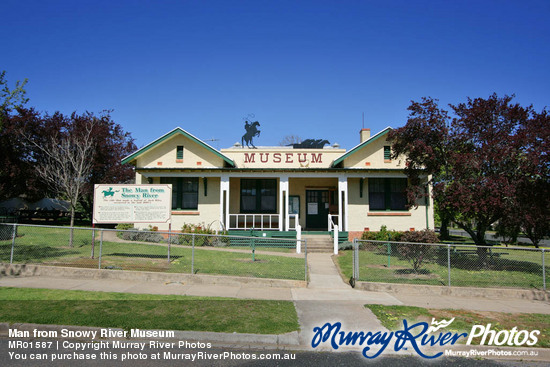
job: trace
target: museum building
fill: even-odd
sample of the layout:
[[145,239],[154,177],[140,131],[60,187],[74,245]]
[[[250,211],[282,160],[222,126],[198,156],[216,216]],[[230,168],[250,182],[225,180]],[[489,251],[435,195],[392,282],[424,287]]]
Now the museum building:
[[[387,141],[389,127],[371,136],[369,128],[360,130],[360,143],[348,151],[335,145],[318,144],[314,147],[303,145],[249,148],[237,143],[231,148],[218,150],[178,127],[123,159],[122,163],[135,165],[136,184],[172,184],[171,230],[178,231],[185,224],[198,224],[235,233],[245,234],[252,229],[264,236],[295,237],[298,231],[333,232],[338,230],[338,237],[343,240],[359,237],[365,230],[378,231],[383,224],[389,229],[404,231],[434,228],[432,199],[423,199],[414,207],[408,208],[405,191],[408,180],[404,172],[404,159],[392,159],[390,145]],[[168,225],[153,224],[161,230],[168,230]],[[140,228],[147,228],[148,224],[140,223]]]

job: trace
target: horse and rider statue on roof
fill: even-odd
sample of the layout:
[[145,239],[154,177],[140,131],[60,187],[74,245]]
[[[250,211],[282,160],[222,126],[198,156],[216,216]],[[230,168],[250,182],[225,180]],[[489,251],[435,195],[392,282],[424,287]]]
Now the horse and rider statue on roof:
[[[258,128],[261,124],[257,121],[250,123],[249,121],[250,117],[254,117],[253,115],[249,115],[249,116],[245,121],[245,127],[246,133],[242,136],[241,143],[243,148],[246,145],[246,147],[256,149],[258,148],[253,144],[253,137],[259,137],[261,132]],[[327,140],[321,139],[308,139],[296,144],[288,144],[288,146],[291,146],[296,149],[322,149],[326,145],[331,143]]]
[[257,121],[250,123],[247,119],[245,122],[245,128],[246,132],[242,137],[242,141],[241,141],[243,148],[246,142],[246,144],[247,148],[252,148],[256,149],[256,145],[255,147],[253,143],[253,138],[256,136],[260,137],[260,130],[258,130],[258,126],[261,124]]

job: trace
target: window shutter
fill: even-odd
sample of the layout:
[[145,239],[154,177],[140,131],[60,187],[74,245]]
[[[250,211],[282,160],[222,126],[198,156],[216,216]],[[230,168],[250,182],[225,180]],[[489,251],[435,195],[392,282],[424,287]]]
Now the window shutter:
[[389,146],[384,146],[384,160],[391,160],[391,147]]

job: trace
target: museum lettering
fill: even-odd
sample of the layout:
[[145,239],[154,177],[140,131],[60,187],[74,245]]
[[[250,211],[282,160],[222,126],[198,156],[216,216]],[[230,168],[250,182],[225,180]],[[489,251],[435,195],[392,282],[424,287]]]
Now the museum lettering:
[[244,163],[256,163],[256,158],[258,158],[258,163],[322,163],[322,157],[323,153],[257,153],[245,153]]

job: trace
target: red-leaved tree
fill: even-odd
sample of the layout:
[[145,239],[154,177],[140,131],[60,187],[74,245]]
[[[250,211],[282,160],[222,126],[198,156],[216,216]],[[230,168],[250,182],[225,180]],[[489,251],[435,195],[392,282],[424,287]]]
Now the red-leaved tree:
[[[15,174],[6,178],[6,187],[20,182],[19,191],[32,192],[30,185],[43,188],[40,193],[54,195],[68,200],[72,205],[72,212],[79,203],[88,215],[92,213],[93,185],[99,183],[125,183],[133,180],[134,172],[131,166],[121,164],[121,160],[136,149],[133,137],[118,124],[113,121],[108,110],[97,115],[89,112],[81,114],[73,113],[69,116],[57,112],[52,115],[39,113],[32,109],[19,108],[17,113],[8,117],[5,132],[7,143],[14,152],[11,162],[15,162],[11,168],[16,173],[20,167],[25,169],[25,177]],[[65,184],[55,177],[61,175],[66,177]]]
[[[547,209],[550,196],[525,198],[536,186],[541,193],[548,192],[548,172],[548,115],[546,111],[537,114],[531,106],[524,107],[512,102],[513,96],[499,97],[495,93],[488,98],[467,99],[465,103],[450,106],[452,115],[447,111],[439,107],[436,100],[425,98],[420,102],[411,102],[410,114],[406,125],[389,133],[389,138],[392,143],[394,155],[406,155],[406,172],[411,179],[409,198],[411,203],[428,192],[418,178],[429,174],[434,196],[442,216],[451,219],[467,232],[478,246],[488,245],[485,239],[486,231],[499,220],[506,221],[513,217],[527,233],[534,226],[539,234],[545,231],[539,223],[549,220]],[[479,249],[480,261],[485,262],[486,249]],[[538,208],[535,215],[530,217],[525,212]],[[531,217],[536,217],[537,226],[533,222]]]

